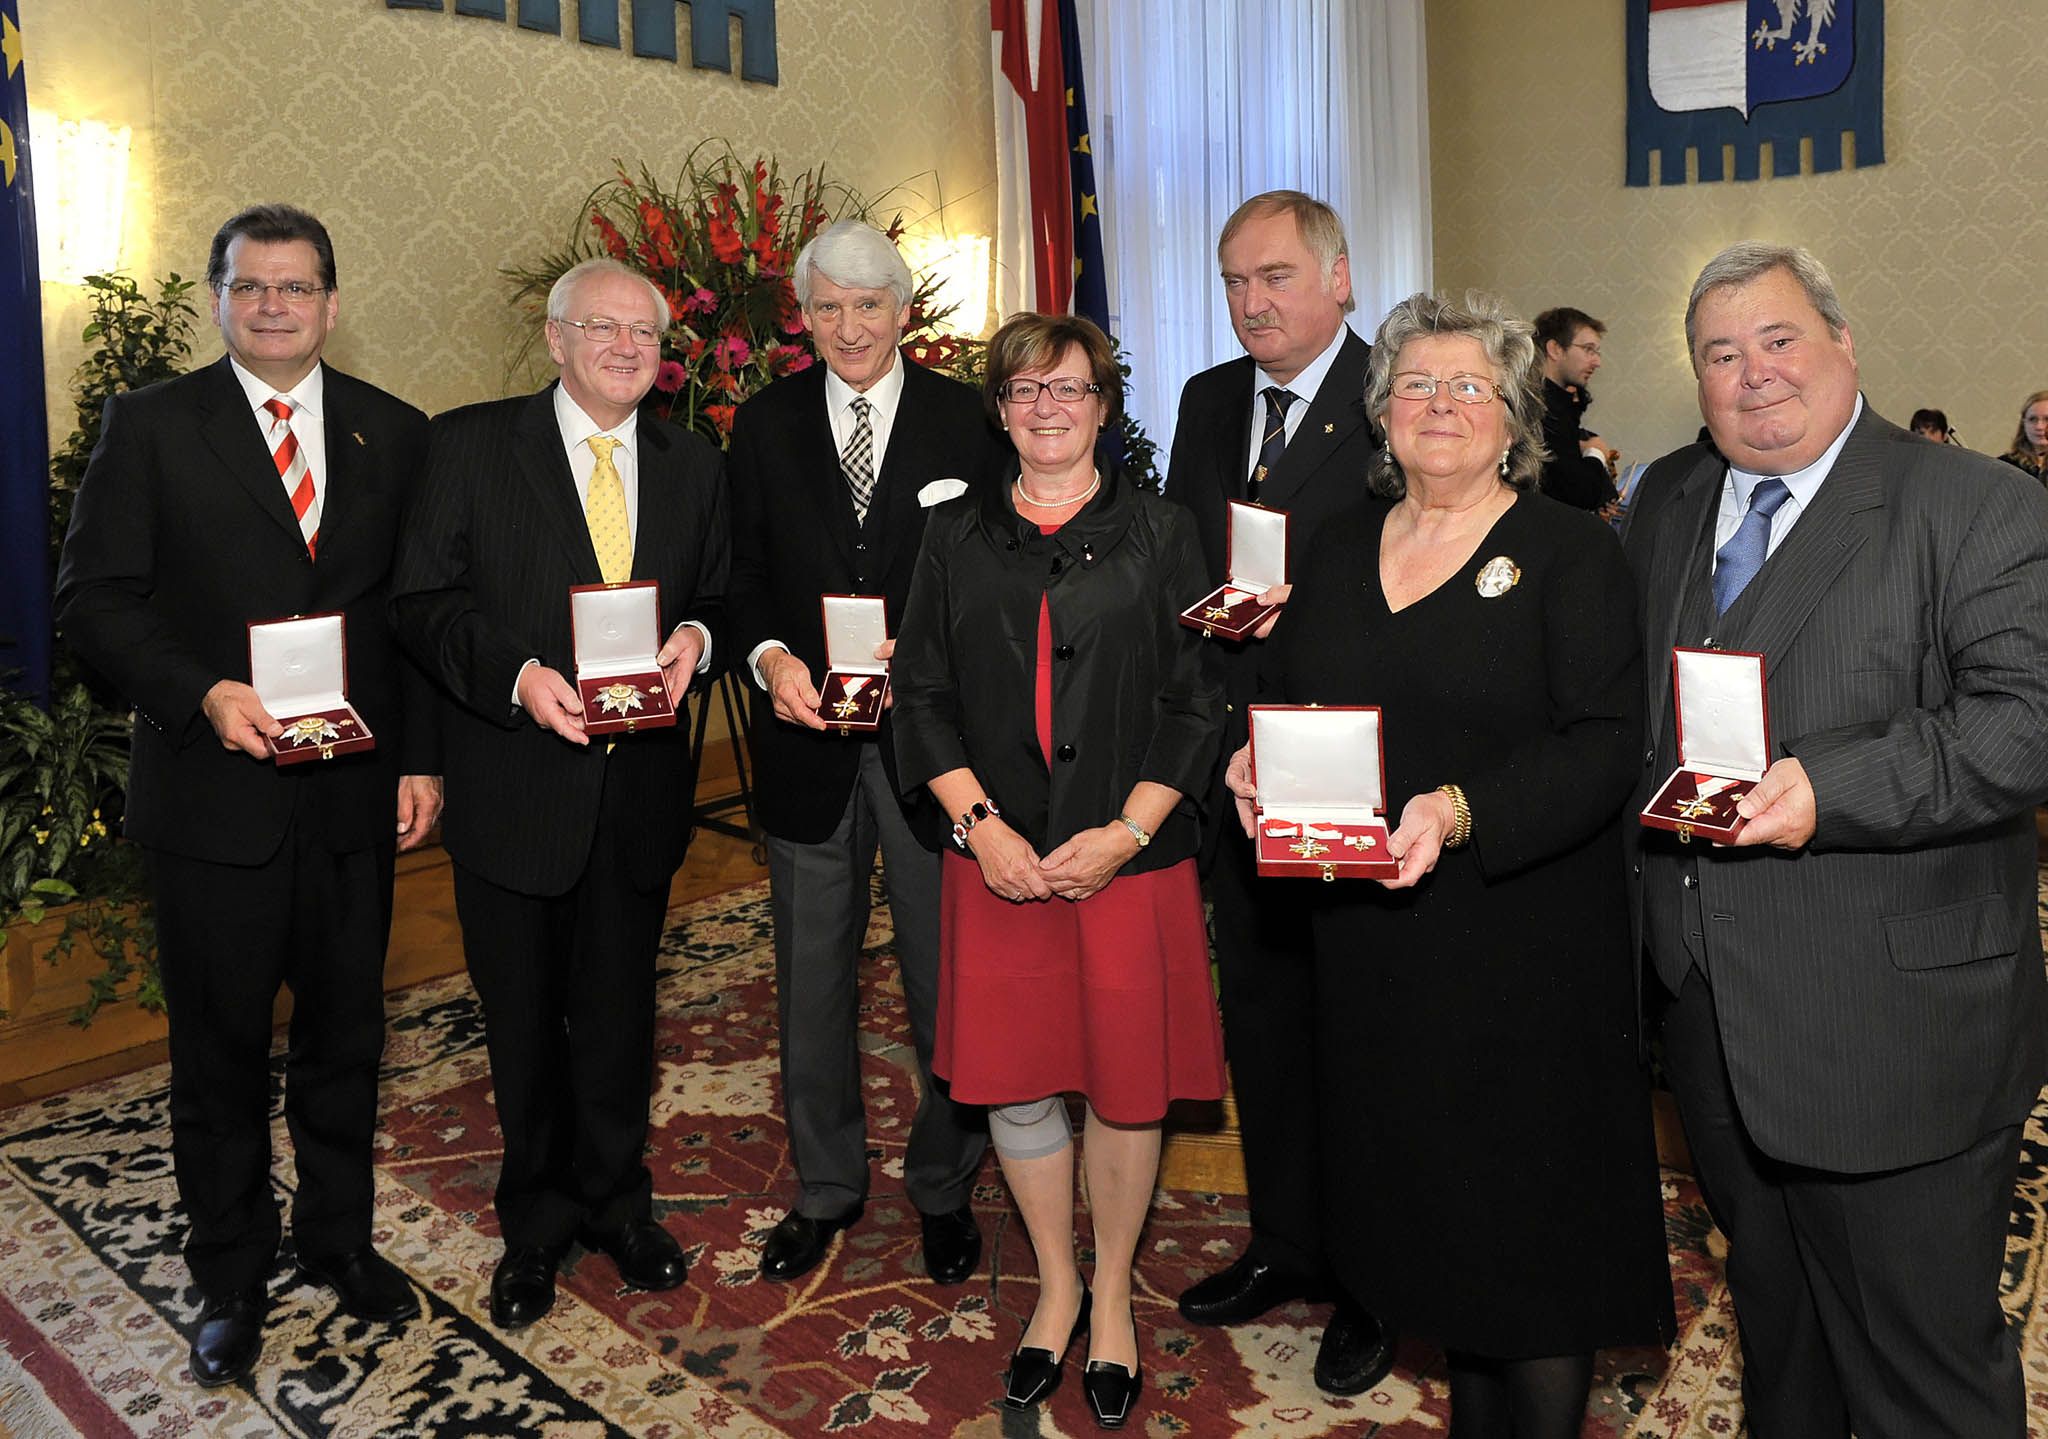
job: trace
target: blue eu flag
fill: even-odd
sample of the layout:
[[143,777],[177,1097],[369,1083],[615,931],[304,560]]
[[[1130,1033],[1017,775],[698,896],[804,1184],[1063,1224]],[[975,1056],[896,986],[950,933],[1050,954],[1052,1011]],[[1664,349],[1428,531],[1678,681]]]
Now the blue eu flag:
[[4,211],[0,211],[0,376],[7,377],[0,385],[0,682],[46,701],[49,679],[51,612],[47,558],[49,459],[46,423],[37,248],[28,139],[28,110],[18,0],[0,0],[0,192],[4,192]]

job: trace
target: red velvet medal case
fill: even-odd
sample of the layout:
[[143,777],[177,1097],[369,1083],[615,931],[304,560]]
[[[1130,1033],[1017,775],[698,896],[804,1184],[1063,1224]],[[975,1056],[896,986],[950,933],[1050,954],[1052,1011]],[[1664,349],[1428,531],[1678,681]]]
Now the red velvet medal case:
[[1257,597],[1273,586],[1286,583],[1287,537],[1287,513],[1233,500],[1228,502],[1226,582],[1180,614],[1180,623],[1200,631],[1206,637],[1243,639],[1275,610],[1257,603]]
[[277,764],[284,765],[319,760],[375,749],[374,735],[347,699],[345,620],[340,612],[330,612],[252,623],[248,627],[251,683],[266,710],[285,727],[280,735],[267,741]]
[[1764,656],[1760,653],[1686,647],[1673,650],[1673,693],[1680,764],[1641,813],[1642,825],[1676,832],[1682,841],[1698,837],[1723,843],[1735,839],[1747,822],[1736,812],[1735,803],[1758,783],[1769,764],[1769,733]]
[[570,587],[570,596],[577,688],[584,707],[584,727],[589,734],[610,734],[676,725],[675,706],[655,658],[662,641],[659,582],[647,580]]
[[828,670],[820,687],[820,717],[841,735],[876,731],[881,721],[889,682],[888,663],[875,658],[875,650],[888,638],[885,601],[877,596],[826,594],[821,599]]
[[1320,878],[1393,878],[1399,865],[1388,855],[1381,712],[1377,706],[1336,706],[1252,705],[1248,709],[1255,802],[1255,856],[1258,875]]

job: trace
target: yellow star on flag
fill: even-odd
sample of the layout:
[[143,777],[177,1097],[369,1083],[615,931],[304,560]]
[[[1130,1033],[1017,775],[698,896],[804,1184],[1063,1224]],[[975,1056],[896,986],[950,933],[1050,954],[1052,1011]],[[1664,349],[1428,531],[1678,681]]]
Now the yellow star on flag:
[[1067,87],[1064,91],[1064,102],[1067,107],[1071,108],[1074,104],[1074,91],[1071,87]]
[[1085,194],[1081,195],[1080,208],[1080,218],[1084,219],[1092,215],[1100,218],[1095,194]]
[[1075,153],[1091,154],[1089,133],[1083,132],[1075,147]]
[[20,33],[11,16],[0,14],[0,55],[4,55],[6,76],[11,79],[20,66],[23,52]]
[[17,169],[17,152],[15,140],[11,129],[4,121],[0,121],[0,172],[4,172],[4,183],[8,188],[14,184]]

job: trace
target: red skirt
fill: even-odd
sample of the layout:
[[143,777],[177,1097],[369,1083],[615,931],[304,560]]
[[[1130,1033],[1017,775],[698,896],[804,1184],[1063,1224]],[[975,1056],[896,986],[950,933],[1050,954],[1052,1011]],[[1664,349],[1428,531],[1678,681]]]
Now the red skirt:
[[1120,876],[1088,900],[1010,903],[988,891],[975,860],[948,850],[942,866],[941,957],[934,1070],[949,1081],[954,1100],[996,1106],[1078,1091],[1101,1118],[1121,1124],[1147,1124],[1161,1120],[1171,1099],[1217,1100],[1224,1091],[1223,1053],[1195,860],[1191,859],[1163,870]]

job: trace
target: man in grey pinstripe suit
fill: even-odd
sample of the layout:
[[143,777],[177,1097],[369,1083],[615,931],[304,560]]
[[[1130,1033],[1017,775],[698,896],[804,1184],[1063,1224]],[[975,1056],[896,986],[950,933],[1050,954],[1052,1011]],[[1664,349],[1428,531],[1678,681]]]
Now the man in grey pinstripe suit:
[[2048,795],[2048,495],[1976,454],[1919,443],[1864,406],[1849,328],[1827,274],[1806,251],[1746,243],[1710,260],[1693,288],[1685,327],[1713,449],[1697,444],[1660,462],[1674,486],[1645,528],[1631,535],[1650,653],[1650,737],[1639,804],[1676,764],[1670,648],[1703,643],[1765,654],[1773,763],[1740,810],[1750,822],[1733,846],[1686,845],[1646,829],[1635,869],[1642,938],[1670,1000],[1664,1030],[1667,1064],[1710,1209],[1731,1243],[1728,1271],[1744,1344],[1744,1405],[1756,1439],[1892,1439],[2025,1434],[2023,1378],[1996,1298],[2022,1123],[2043,1079],[2047,997],[2035,911],[2034,806]]

